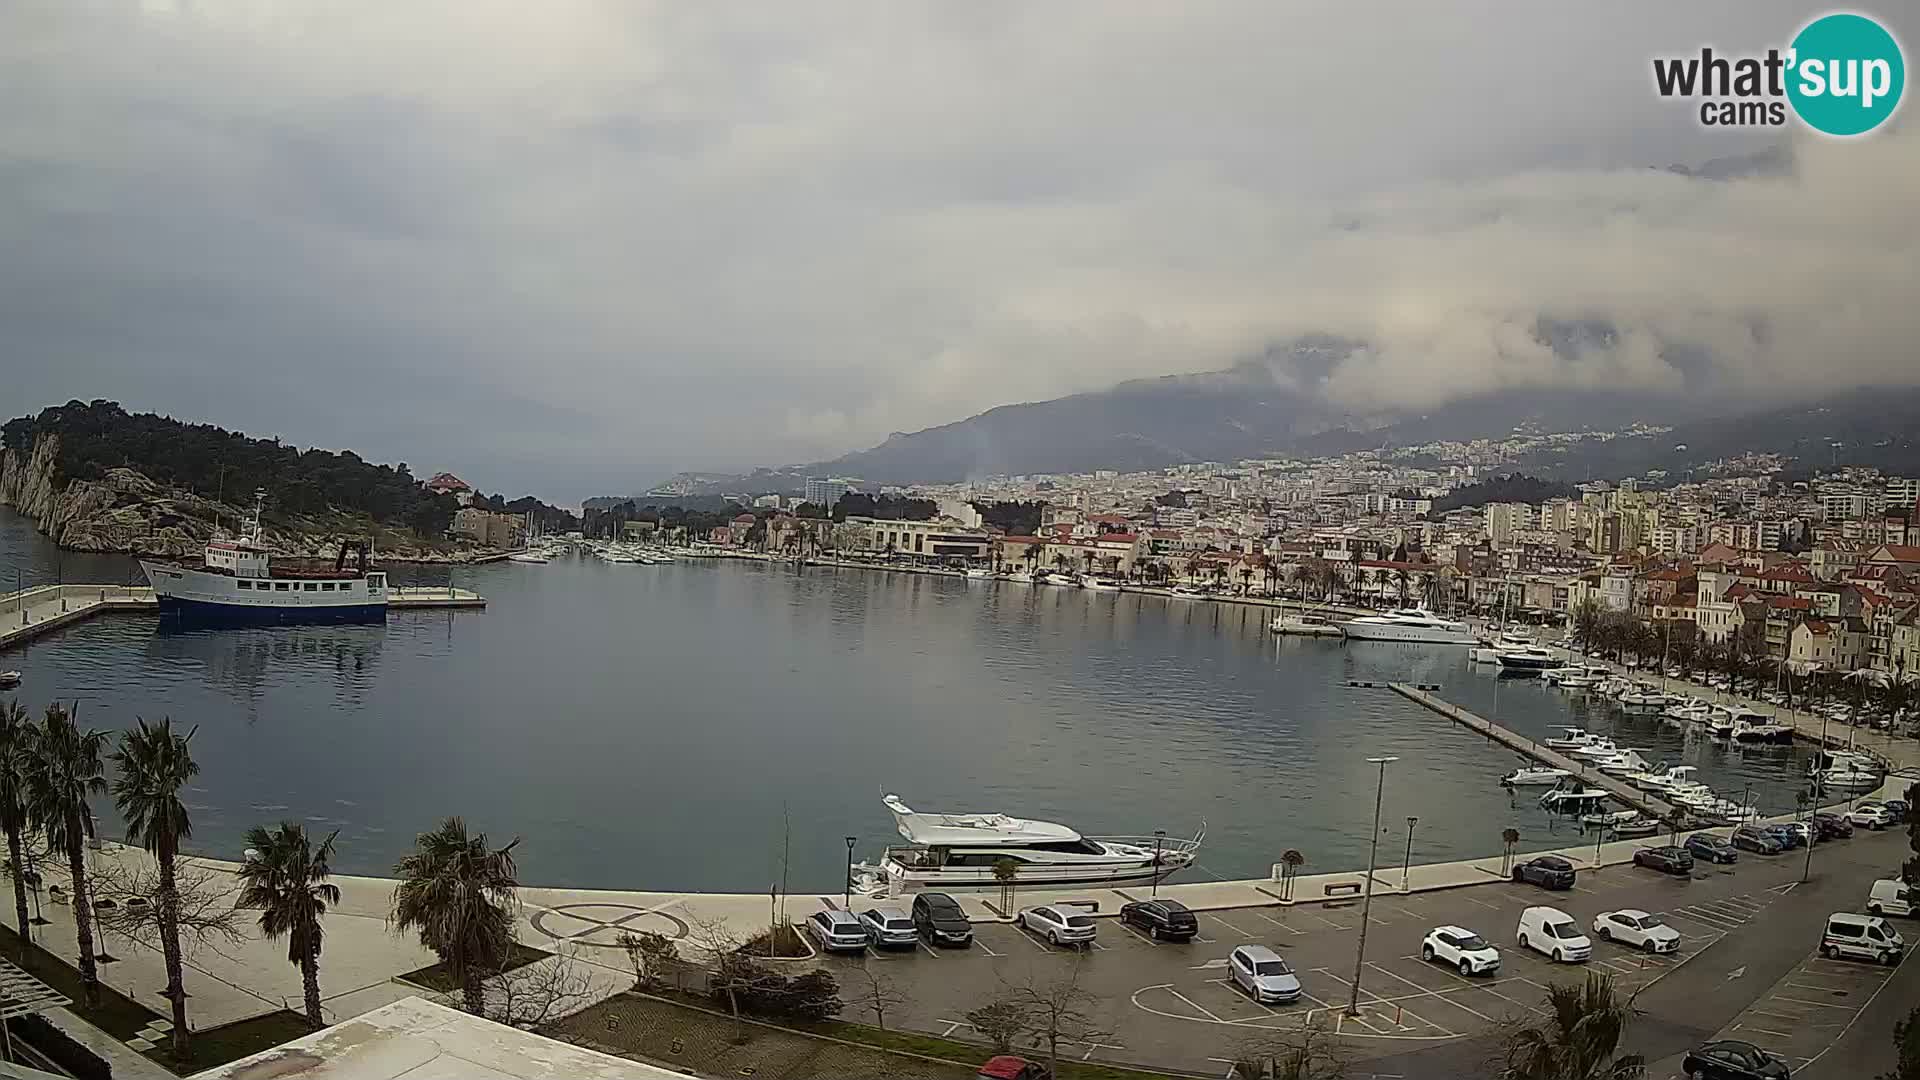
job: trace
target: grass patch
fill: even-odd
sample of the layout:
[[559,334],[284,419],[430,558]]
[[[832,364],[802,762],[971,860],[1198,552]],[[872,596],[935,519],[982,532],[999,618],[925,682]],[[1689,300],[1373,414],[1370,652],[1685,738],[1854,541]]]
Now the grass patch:
[[804,959],[812,957],[814,953],[797,928],[790,924],[784,924],[776,928],[757,933],[743,944],[738,951],[743,956],[759,958],[788,959]]
[[[30,946],[25,967],[31,974],[69,999],[73,1011],[93,1025],[122,1041],[132,1038],[150,1022],[167,1018],[117,991],[103,982],[99,984],[100,1005],[90,1009],[84,1006],[81,977],[76,967],[63,958],[36,944]],[[11,961],[20,958],[20,938],[11,927],[0,925],[0,953]],[[75,947],[70,940],[66,946]]]
[[[443,962],[401,974],[396,978],[442,993],[459,993],[462,989]],[[512,947],[506,964],[496,974],[504,974],[535,963],[552,955],[550,952],[515,942]]]
[[311,1033],[312,1029],[303,1014],[287,1010],[281,1010],[211,1029],[192,1032],[189,1044],[189,1057],[184,1061],[176,1062],[169,1053],[170,1042],[163,1042],[144,1054],[152,1061],[183,1075],[199,1072],[237,1060]]

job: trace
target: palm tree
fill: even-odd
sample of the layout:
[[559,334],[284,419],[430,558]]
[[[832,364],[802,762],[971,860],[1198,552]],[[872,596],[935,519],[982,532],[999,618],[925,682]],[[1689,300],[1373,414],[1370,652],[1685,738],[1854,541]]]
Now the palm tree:
[[172,1055],[179,1061],[187,1056],[188,1030],[179,933],[179,905],[175,861],[180,841],[191,836],[191,821],[178,793],[200,770],[187,749],[194,730],[182,735],[175,732],[168,717],[154,725],[140,718],[135,729],[123,732],[113,759],[118,775],[111,786],[116,806],[127,825],[129,842],[136,842],[156,857],[160,885],[155,906],[167,979],[166,995],[172,1006]]
[[23,833],[28,825],[25,803],[26,781],[33,751],[31,722],[27,711],[15,701],[0,702],[0,829],[4,829],[13,879],[21,960],[26,963],[30,938],[27,893],[27,876],[29,872],[24,855]]
[[1554,984],[1547,989],[1547,1015],[1513,1032],[1506,1041],[1502,1080],[1637,1080],[1646,1074],[1645,1060],[1639,1055],[1615,1055],[1633,1014],[1632,1000],[1616,994],[1612,976],[1589,974],[1584,986]]
[[1400,604],[1404,607],[1408,603],[1409,595],[1410,575],[1408,570],[1404,567],[1398,567],[1393,572],[1393,577],[1398,590]]
[[1501,872],[1503,876],[1507,874],[1511,866],[1514,847],[1521,841],[1521,834],[1515,829],[1510,827],[1502,831],[1502,839],[1504,847],[1503,864]]
[[307,1020],[316,1030],[323,1026],[317,964],[323,938],[321,919],[330,904],[339,904],[340,890],[328,881],[336,829],[317,849],[312,847],[302,825],[283,821],[273,832],[256,825],[248,831],[244,844],[259,853],[245,862],[238,874],[243,888],[237,904],[260,910],[259,927],[269,941],[285,935],[289,938],[288,960],[302,972]]
[[88,800],[107,789],[103,775],[102,754],[109,738],[104,732],[79,730],[72,712],[55,703],[47,705],[41,726],[33,736],[35,753],[28,767],[28,816],[43,828],[50,847],[67,854],[72,887],[72,901],[84,1004],[90,1009],[99,1005],[99,985],[93,941],[91,909],[83,845],[93,834],[93,821]]
[[485,833],[470,835],[463,819],[449,816],[435,831],[417,835],[415,850],[396,863],[395,874],[401,879],[393,891],[390,921],[399,930],[416,930],[423,946],[436,953],[462,988],[465,1008],[476,1016],[483,1013],[482,976],[505,967],[513,943],[511,906],[517,889],[516,870],[512,852],[519,839],[498,850],[488,848]]

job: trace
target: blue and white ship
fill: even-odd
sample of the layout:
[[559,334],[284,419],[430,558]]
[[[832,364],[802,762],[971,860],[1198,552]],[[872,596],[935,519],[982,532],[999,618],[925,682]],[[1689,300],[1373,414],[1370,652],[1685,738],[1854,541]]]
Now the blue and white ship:
[[[206,544],[203,567],[140,560],[161,610],[197,620],[245,622],[344,622],[384,620],[388,605],[389,587],[384,573],[370,570],[366,546],[355,547],[343,540],[333,568],[275,566],[263,543],[259,500],[252,514],[245,518],[238,538],[218,532]],[[353,569],[347,566],[349,551],[357,555]]]

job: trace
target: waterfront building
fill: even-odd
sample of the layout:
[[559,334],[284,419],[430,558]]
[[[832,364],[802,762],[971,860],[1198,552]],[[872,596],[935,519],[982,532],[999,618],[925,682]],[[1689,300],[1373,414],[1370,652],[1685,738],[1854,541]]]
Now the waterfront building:
[[836,505],[840,497],[855,488],[859,482],[848,478],[808,478],[803,485],[803,501],[821,507],[829,509]]
[[456,538],[467,539],[487,546],[504,549],[518,546],[525,537],[526,520],[522,515],[498,513],[470,506],[456,511],[449,533]]
[[994,552],[995,536],[983,529],[970,528],[951,518],[937,517],[928,521],[885,520],[862,517],[848,517],[848,523],[864,528],[870,550],[933,560],[953,558],[986,560]]

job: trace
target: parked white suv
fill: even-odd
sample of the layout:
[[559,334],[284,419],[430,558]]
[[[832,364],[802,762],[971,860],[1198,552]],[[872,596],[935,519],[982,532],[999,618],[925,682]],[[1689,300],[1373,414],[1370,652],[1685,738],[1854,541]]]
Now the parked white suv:
[[1862,803],[1843,816],[1854,826],[1868,828],[1876,831],[1897,823],[1895,815],[1883,805],[1876,803]]
[[1530,948],[1548,956],[1556,962],[1578,963],[1589,960],[1593,943],[1582,933],[1574,919],[1564,912],[1551,907],[1535,906],[1524,910],[1518,923],[1518,944],[1524,948]]
[[1618,942],[1654,953],[1669,953],[1678,951],[1681,940],[1679,932],[1665,922],[1660,916],[1636,909],[1623,909],[1604,913],[1594,918],[1594,934],[1604,940]]
[[1500,955],[1497,949],[1472,931],[1458,926],[1446,925],[1434,928],[1424,939],[1421,949],[1421,959],[1431,962],[1438,961],[1457,967],[1461,975],[1485,974],[1497,971],[1500,965]]

